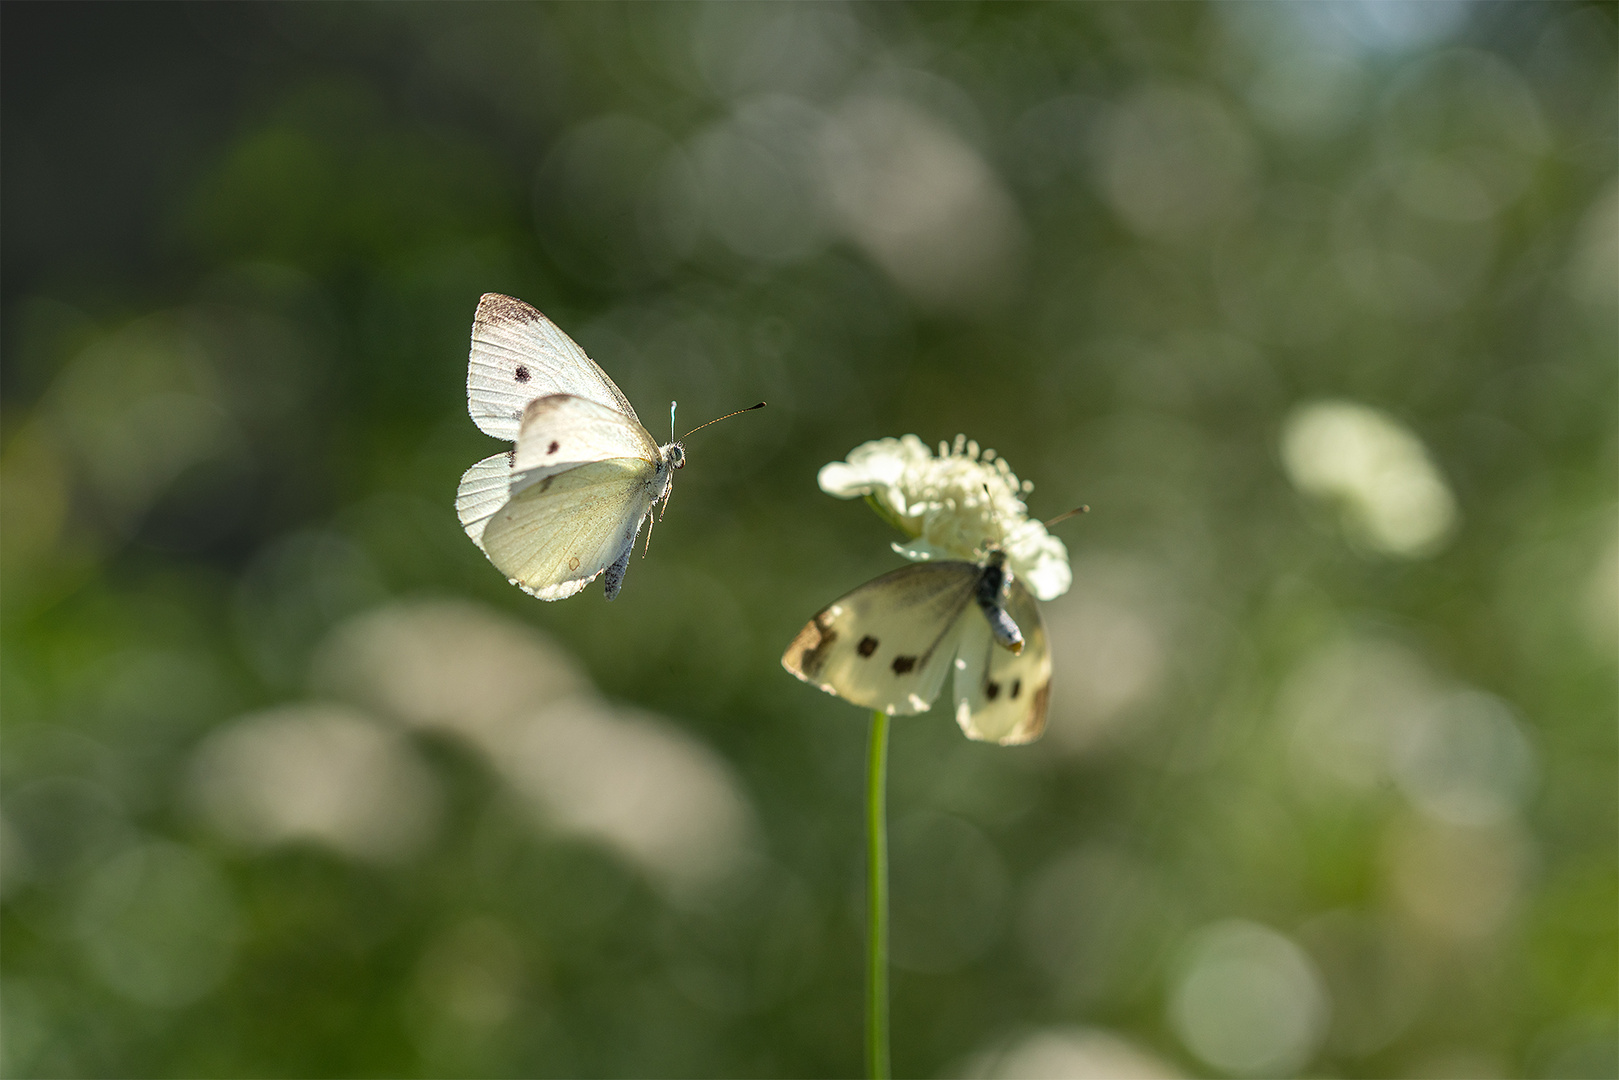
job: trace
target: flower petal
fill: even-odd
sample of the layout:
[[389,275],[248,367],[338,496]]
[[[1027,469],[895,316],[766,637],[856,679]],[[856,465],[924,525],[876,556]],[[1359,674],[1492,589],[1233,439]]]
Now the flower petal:
[[847,499],[870,493],[872,489],[871,477],[866,471],[840,461],[830,463],[822,467],[818,474],[818,484],[823,491],[836,497]]
[[943,559],[949,559],[954,557],[950,552],[936,548],[925,541],[918,540],[907,544],[892,541],[891,546],[894,551],[909,560],[915,562],[933,561]]

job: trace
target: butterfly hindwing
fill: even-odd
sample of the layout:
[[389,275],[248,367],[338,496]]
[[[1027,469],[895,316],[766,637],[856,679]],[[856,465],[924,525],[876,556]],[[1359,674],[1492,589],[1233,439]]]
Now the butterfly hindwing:
[[487,434],[508,441],[517,441],[526,405],[534,399],[560,393],[588,399],[638,420],[629,401],[601,368],[559,328],[535,308],[512,297],[491,293],[481,297],[473,325],[467,382],[469,412],[479,428]]
[[938,696],[957,650],[957,637],[968,613],[980,570],[970,562],[917,563],[885,574],[857,588],[818,613],[796,636],[781,660],[786,669],[799,678],[859,705],[897,715],[926,711]]
[[954,686],[957,721],[969,738],[1009,745],[1033,741],[1043,733],[1048,702],[1051,665],[1048,639],[1038,604],[1019,581],[1011,581],[1003,607],[1022,633],[1024,647],[1016,654],[994,640],[989,623],[975,605],[967,615],[960,639]]
[[483,459],[466,470],[459,483],[456,499],[458,517],[469,536],[481,547],[483,530],[488,520],[509,501],[512,477],[513,451],[503,451]]
[[601,573],[620,562],[633,545],[640,526],[651,509],[658,482],[657,466],[640,458],[615,458],[582,465],[542,478],[515,492],[500,509],[487,517],[480,534],[472,536],[489,558],[514,583],[541,599],[556,600],[576,594]]

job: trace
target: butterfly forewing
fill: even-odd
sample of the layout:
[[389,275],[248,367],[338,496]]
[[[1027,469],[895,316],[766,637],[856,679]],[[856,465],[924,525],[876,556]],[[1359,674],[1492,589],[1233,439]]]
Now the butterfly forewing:
[[492,293],[482,296],[474,319],[467,382],[469,413],[484,433],[510,442],[517,440],[526,404],[534,399],[560,393],[585,398],[637,419],[631,404],[609,377],[563,331],[532,306],[509,296]]
[[540,479],[513,495],[484,525],[480,536],[473,536],[490,559],[514,583],[542,599],[558,600],[576,594],[629,550],[652,504],[657,477],[656,465],[639,458],[617,458],[586,464]]
[[919,563],[890,572],[850,592],[817,614],[797,635],[782,658],[783,667],[801,679],[862,706],[895,714],[910,714],[927,710],[939,693],[957,650],[957,638],[980,572],[974,564],[962,562]]
[[616,410],[576,395],[553,395],[528,402],[518,437],[512,471],[523,476],[521,484],[531,484],[548,476],[591,462],[621,458],[637,458],[656,466],[660,460],[659,449],[638,421]]
[[1004,608],[1023,634],[1023,648],[1017,655],[994,641],[988,622],[976,606],[967,614],[961,634],[954,686],[957,721],[969,738],[1009,745],[1033,741],[1043,733],[1049,696],[1051,665],[1048,638],[1037,602],[1016,579],[1009,586]]

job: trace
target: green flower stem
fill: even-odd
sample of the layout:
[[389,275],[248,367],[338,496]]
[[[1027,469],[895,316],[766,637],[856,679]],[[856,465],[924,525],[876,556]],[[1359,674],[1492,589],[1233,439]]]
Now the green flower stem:
[[886,765],[890,717],[882,711],[874,711],[872,718],[868,746],[867,797],[867,906],[868,932],[866,1006],[866,1048],[868,1075],[872,1080],[888,1080],[890,1074],[888,960],[888,878],[886,824]]

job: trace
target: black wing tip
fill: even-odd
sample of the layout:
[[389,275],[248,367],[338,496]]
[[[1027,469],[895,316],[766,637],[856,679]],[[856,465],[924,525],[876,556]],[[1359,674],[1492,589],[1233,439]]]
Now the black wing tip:
[[531,305],[517,298],[504,294],[489,292],[481,296],[475,314],[475,322],[480,323],[508,320],[528,322],[543,317],[539,311]]

